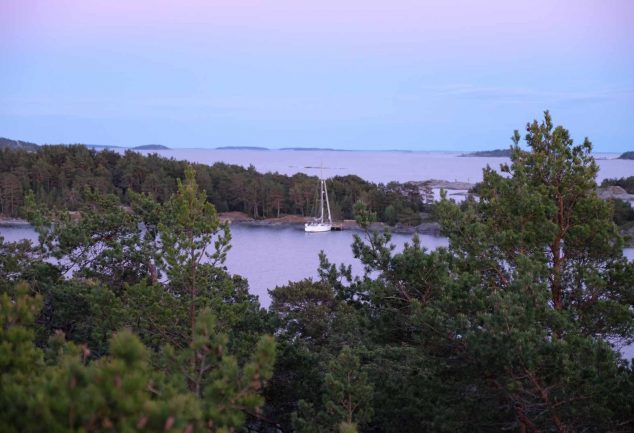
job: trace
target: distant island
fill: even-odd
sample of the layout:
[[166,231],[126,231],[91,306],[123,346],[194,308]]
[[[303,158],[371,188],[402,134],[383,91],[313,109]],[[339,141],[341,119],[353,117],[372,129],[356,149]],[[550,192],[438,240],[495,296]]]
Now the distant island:
[[149,144],[147,145],[142,145],[133,147],[132,149],[137,150],[170,150],[170,148],[166,146],[158,144]]
[[284,148],[280,148],[279,150],[288,151],[343,151],[342,149],[326,148],[306,147],[288,147]]
[[220,146],[222,147],[217,147],[216,150],[246,150],[263,151],[267,151],[271,149],[265,147],[251,146]]
[[8,148],[15,149],[36,150],[40,147],[35,143],[18,140],[14,140],[2,137],[0,137],[0,149]]
[[618,157],[618,159],[633,160],[634,160],[634,151],[627,151],[629,152],[625,152]]
[[122,148],[121,146],[109,145],[91,144],[85,144],[86,147],[94,149],[105,149]]
[[511,157],[511,149],[494,149],[496,150],[491,150],[477,151],[460,155],[462,157]]
[[[41,146],[37,144],[30,142],[5,138],[0,136],[0,149],[4,149],[6,148],[13,149],[38,150]],[[166,146],[158,144],[149,144],[147,145],[142,145],[133,147],[130,149],[139,150],[169,150],[170,148]],[[83,144],[85,147],[93,149],[123,149],[123,146],[95,144]],[[64,144],[69,146],[77,144]]]

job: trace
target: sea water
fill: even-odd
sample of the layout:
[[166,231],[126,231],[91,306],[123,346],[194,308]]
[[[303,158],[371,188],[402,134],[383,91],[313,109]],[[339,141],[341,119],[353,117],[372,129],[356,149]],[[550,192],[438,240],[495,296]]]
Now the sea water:
[[[359,261],[353,258],[351,247],[354,233],[364,236],[360,231],[336,231],[325,233],[306,233],[300,225],[278,227],[263,226],[259,227],[235,224],[231,226],[232,241],[225,265],[230,273],[240,275],[248,279],[251,293],[258,296],[262,307],[268,307],[271,301],[268,291],[291,281],[296,281],[306,278],[316,278],[319,265],[319,253],[323,250],[331,263],[351,265],[355,275],[362,275],[363,267]],[[0,236],[4,237],[6,242],[29,239],[37,243],[37,234],[29,225],[15,225],[13,226],[0,226]],[[446,238],[424,235],[420,235],[422,245],[428,249],[434,249],[440,246],[447,246]],[[406,242],[411,242],[411,235],[394,234],[392,240],[396,251],[400,251]]]
[[[462,157],[460,152],[357,151],[317,151],[279,150],[185,149],[173,149],[154,151],[138,151],[143,154],[156,153],[161,156],[211,165],[216,162],[246,166],[253,165],[259,172],[277,172],[281,174],[291,175],[302,172],[312,175],[319,175],[323,168],[324,177],[356,175],[366,180],[377,183],[416,181],[435,179],[473,183],[482,180],[482,170],[487,166],[498,170],[501,164],[510,162],[510,158],[478,157]],[[594,154],[600,168],[597,178],[599,184],[604,178],[625,177],[634,175],[634,161],[616,159],[617,154]]]

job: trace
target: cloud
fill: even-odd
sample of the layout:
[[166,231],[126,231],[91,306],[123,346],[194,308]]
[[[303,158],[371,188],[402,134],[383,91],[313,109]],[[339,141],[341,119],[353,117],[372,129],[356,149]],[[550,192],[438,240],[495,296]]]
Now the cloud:
[[553,91],[537,90],[520,87],[493,87],[466,85],[454,85],[436,90],[439,96],[453,97],[458,98],[499,102],[518,103],[542,103],[546,101],[552,103],[595,103],[625,98],[629,99],[634,96],[634,89],[613,89],[594,91]]

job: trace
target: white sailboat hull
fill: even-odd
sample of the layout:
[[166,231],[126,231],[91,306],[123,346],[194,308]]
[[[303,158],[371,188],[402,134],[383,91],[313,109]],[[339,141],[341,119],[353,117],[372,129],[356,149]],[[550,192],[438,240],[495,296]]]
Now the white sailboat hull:
[[331,224],[323,223],[309,223],[305,224],[305,232],[311,232],[315,233],[320,232],[326,232],[331,231],[331,227],[332,228]]
[[[326,184],[324,179],[320,177],[320,217],[309,223],[305,224],[305,232],[317,233],[320,232],[327,232],[331,231],[332,227],[332,220]],[[324,203],[326,204],[327,214],[327,220],[325,219],[324,210]]]

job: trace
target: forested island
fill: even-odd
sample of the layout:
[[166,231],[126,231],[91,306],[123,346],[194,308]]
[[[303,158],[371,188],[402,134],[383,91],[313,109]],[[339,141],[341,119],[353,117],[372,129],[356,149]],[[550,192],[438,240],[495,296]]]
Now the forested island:
[[287,151],[325,151],[332,152],[341,151],[343,150],[331,148],[308,147],[284,147],[286,148],[281,148],[278,150]]
[[244,150],[267,151],[273,150],[286,151],[337,151],[338,149],[327,148],[307,147],[287,147],[276,149],[272,149],[267,147],[257,146],[222,146],[215,149],[220,150]]
[[166,146],[158,144],[149,144],[147,145],[142,145],[133,147],[132,149],[139,150],[169,150],[170,148]]
[[215,148],[218,150],[246,150],[265,151],[271,150],[265,147],[253,146],[223,146]]
[[[30,142],[20,140],[16,140],[0,137],[0,149],[24,149],[33,151],[39,149],[40,145]],[[132,147],[132,149],[139,150],[169,150],[169,147],[163,145],[157,144],[150,144],[148,145],[143,145]],[[119,148],[123,148],[120,146],[105,145],[93,144],[89,144],[85,147],[98,149]]]
[[507,158],[511,156],[511,149],[496,149],[494,150],[489,150],[477,151],[463,154],[459,156],[466,157],[507,157]]
[[35,150],[39,147],[37,144],[29,142],[19,140],[15,140],[2,137],[0,137],[0,149],[4,149],[8,148],[15,149]]
[[[37,202],[49,208],[77,211],[90,199],[90,193],[114,194],[122,205],[130,206],[130,192],[147,193],[160,203],[164,203],[177,190],[177,180],[182,179],[190,163],[162,157],[157,154],[143,155],[133,151],[120,152],[90,149],[80,145],[70,146],[40,146],[37,152],[29,152],[19,149],[0,149],[0,213],[8,217],[19,216],[26,192],[32,191]],[[198,185],[205,191],[207,200],[220,212],[238,211],[256,219],[275,217],[286,215],[314,216],[319,184],[318,177],[301,174],[290,176],[273,173],[258,173],[255,168],[217,163],[213,165],[193,164]],[[337,219],[354,219],[353,205],[360,200],[378,215],[378,219],[391,225],[398,223],[413,226],[421,223],[421,212],[430,210],[432,200],[430,187],[419,183],[403,183],[374,184],[352,175],[332,177],[328,183],[333,215]]]
[[332,180],[341,213],[351,212],[366,232],[356,236],[351,250],[365,268],[365,275],[353,278],[350,266],[333,263],[322,253],[318,277],[271,288],[271,309],[262,309],[243,278],[228,273],[223,263],[231,250],[231,229],[219,221],[217,210],[239,206],[259,215],[280,213],[283,206],[307,210],[300,185],[313,185],[315,179],[301,174],[289,177],[219,164],[210,167],[135,153],[96,152],[81,146],[44,146],[36,152],[4,149],[0,154],[0,168],[5,183],[9,173],[15,193],[2,212],[25,216],[41,235],[38,242],[0,242],[0,432],[340,432],[625,432],[634,430],[634,369],[618,350],[634,339],[634,264],[622,256],[623,239],[613,221],[614,205],[596,195],[596,166],[588,140],[576,146],[563,126],[555,127],[547,111],[543,120],[526,125],[527,151],[519,149],[520,135],[516,130],[510,164],[499,173],[487,167],[478,186],[479,200],[470,197],[460,204],[443,197],[434,210],[450,246],[428,252],[416,237],[399,253],[390,244],[390,231],[372,232],[368,226],[390,206],[411,206],[406,186],[374,186],[352,176]]
[[634,151],[628,151],[630,152],[625,152],[620,155],[618,159],[634,160]]

